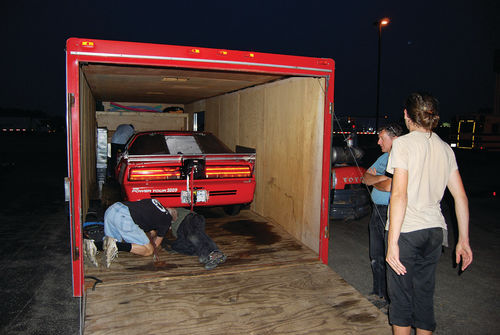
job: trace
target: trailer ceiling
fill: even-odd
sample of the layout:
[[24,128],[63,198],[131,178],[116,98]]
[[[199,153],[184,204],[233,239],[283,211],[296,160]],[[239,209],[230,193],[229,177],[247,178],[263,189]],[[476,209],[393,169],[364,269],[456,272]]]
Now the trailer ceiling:
[[125,66],[94,64],[84,64],[82,69],[95,99],[103,101],[130,102],[150,102],[159,103],[163,102],[185,104],[273,81],[284,78],[282,75],[276,75],[221,71],[208,71],[187,69]]

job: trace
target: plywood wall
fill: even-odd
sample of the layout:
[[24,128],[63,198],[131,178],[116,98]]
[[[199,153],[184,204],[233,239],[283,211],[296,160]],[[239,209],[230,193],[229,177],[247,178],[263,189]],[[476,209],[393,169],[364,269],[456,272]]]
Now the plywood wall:
[[324,100],[324,79],[316,78],[292,78],[251,88],[188,105],[185,110],[190,114],[200,111],[205,111],[205,129],[215,134],[232,149],[239,145],[255,148],[257,152],[256,175],[257,182],[254,202],[250,206],[255,212],[272,220],[282,226],[295,237],[317,252],[319,251],[320,204]]
[[80,104],[80,116],[81,160],[81,176],[82,198],[82,216],[86,215],[89,203],[89,199],[96,198],[95,192],[97,191],[96,182],[96,130],[95,107],[96,103],[91,93],[90,88],[85,78],[84,74],[80,70],[80,90],[79,94]]
[[161,130],[189,130],[189,115],[185,113],[165,113],[143,112],[134,112],[130,111],[112,112],[97,111],[96,113],[97,122],[99,127],[106,127],[108,130],[108,135],[112,134],[120,124],[132,124],[136,131]]

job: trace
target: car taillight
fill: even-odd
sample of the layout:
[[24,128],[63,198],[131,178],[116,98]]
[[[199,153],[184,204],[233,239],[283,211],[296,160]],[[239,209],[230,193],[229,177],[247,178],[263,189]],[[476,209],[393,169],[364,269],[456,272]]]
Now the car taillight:
[[205,174],[207,179],[216,178],[247,178],[251,177],[252,172],[250,166],[205,166]]
[[162,167],[158,168],[132,168],[129,173],[129,181],[135,181],[156,180],[161,180],[180,179],[181,175],[179,167]]

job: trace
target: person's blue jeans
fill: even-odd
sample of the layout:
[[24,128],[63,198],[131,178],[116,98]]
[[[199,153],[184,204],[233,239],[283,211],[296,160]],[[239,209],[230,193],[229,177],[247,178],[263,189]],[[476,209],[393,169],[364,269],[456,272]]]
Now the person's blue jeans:
[[117,202],[108,208],[105,213],[104,220],[104,227],[105,235],[113,238],[119,242],[125,241],[125,242],[143,245],[150,243],[149,239],[145,233],[133,220],[130,214],[128,207],[120,202]]
[[387,219],[387,213],[388,205],[378,205],[374,204],[369,224],[369,253],[373,277],[373,289],[372,293],[387,300],[386,270],[385,253],[385,227]]

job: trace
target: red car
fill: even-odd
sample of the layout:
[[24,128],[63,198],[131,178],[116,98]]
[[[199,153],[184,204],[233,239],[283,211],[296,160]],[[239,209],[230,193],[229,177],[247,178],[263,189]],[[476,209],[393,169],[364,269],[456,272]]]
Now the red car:
[[234,153],[211,133],[203,132],[157,131],[135,133],[127,144],[125,150],[119,158],[119,162],[116,169],[116,175],[121,186],[126,200],[135,201],[147,198],[154,198],[158,200],[166,207],[223,206],[227,214],[237,214],[242,206],[253,202],[255,187],[255,152],[249,153]]

